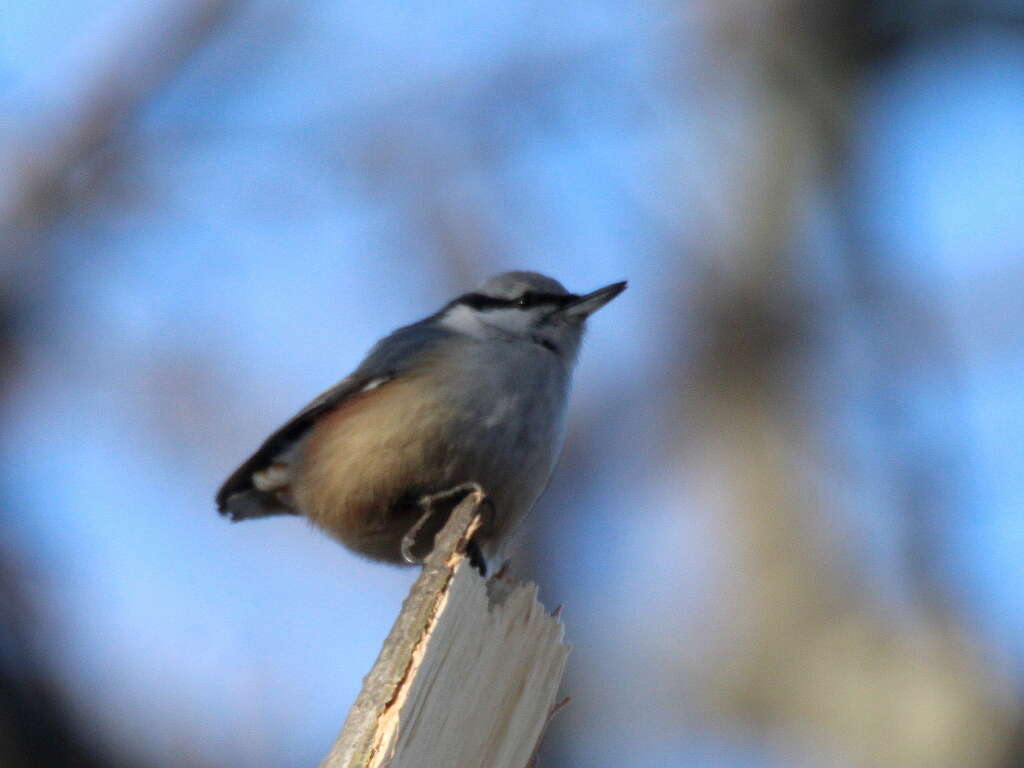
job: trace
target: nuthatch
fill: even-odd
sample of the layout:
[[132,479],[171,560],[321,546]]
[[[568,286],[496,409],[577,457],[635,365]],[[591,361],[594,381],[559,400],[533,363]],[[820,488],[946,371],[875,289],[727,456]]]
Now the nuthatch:
[[570,382],[587,317],[621,293],[627,285],[622,281],[583,295],[570,294],[558,281],[534,272],[508,272],[489,279],[476,291],[459,296],[430,317],[397,330],[376,344],[353,373],[319,396],[271,436],[226,481],[216,496],[219,511],[234,521],[280,514],[301,514],[360,555],[392,562],[412,561],[411,552],[429,550],[444,518],[428,519],[424,504],[452,489],[478,483],[492,504],[470,552],[479,568],[486,569],[480,547],[491,557],[532,507],[547,484],[562,447]]

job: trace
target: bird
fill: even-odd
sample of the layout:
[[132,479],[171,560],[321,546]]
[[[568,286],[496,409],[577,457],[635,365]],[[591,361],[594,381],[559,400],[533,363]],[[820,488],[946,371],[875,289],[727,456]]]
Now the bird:
[[488,499],[488,513],[471,543],[470,558],[483,575],[547,486],[564,443],[570,384],[588,318],[625,290],[627,282],[617,282],[585,294],[569,293],[559,281],[536,272],[511,270],[488,279],[475,290],[456,297],[432,315],[396,330],[375,344],[352,373],[314,399],[276,431],[224,482],[216,496],[217,510],[233,522],[278,515],[300,515],[356,553],[370,559],[399,564],[416,563],[432,548],[433,537],[447,519],[440,501],[472,486],[482,489]]

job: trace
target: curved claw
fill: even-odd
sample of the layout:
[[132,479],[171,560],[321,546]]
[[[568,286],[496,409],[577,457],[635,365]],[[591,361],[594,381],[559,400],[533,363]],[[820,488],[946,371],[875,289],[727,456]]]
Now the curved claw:
[[408,563],[412,565],[422,564],[422,561],[414,556],[412,550],[415,545],[417,535],[435,511],[429,507],[420,517],[417,521],[406,533],[402,539],[400,547],[402,558]]

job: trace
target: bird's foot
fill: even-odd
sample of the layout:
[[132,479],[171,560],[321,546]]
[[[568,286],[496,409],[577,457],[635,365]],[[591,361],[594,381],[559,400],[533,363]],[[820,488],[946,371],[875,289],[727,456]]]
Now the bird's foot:
[[[417,538],[424,527],[441,507],[449,512],[471,493],[484,494],[483,488],[476,482],[467,482],[437,493],[425,495],[418,499],[417,506],[424,511],[403,537],[401,544],[401,555],[406,562],[414,565],[422,563],[424,558],[413,553],[417,545]],[[479,546],[475,539],[467,543],[466,552],[471,563],[482,575],[486,575],[487,565]],[[490,505],[490,500],[484,495],[485,501]]]
[[424,509],[430,511],[440,502],[449,502],[449,505],[452,509],[468,495],[474,492],[484,495],[485,492],[480,484],[475,482],[466,482],[446,490],[435,493],[422,496],[418,501],[419,506]]

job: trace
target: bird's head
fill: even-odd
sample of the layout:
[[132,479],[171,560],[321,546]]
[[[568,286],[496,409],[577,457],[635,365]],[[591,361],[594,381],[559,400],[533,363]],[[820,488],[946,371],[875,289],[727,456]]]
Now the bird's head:
[[440,313],[440,321],[451,329],[477,338],[522,339],[537,343],[569,362],[575,359],[588,317],[621,293],[628,285],[625,281],[614,283],[589,293],[580,295],[568,292],[557,280],[535,272],[514,271],[500,274],[489,279],[474,291],[463,295],[450,302]]

